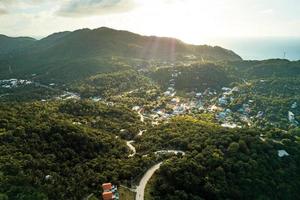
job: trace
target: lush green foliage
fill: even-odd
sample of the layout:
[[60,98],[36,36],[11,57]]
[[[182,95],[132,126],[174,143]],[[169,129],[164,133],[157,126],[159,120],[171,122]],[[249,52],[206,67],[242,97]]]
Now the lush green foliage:
[[116,138],[122,125],[130,131],[135,130],[134,125],[137,121],[135,115],[125,108],[111,108],[104,105],[88,102],[68,102],[33,103],[19,104],[0,104],[0,111],[0,193],[3,198],[13,199],[80,199],[92,192],[100,193],[99,185],[104,182],[109,181],[117,183],[134,178],[143,171],[154,161],[151,157],[145,158],[138,157],[127,159],[129,149],[122,140]]
[[300,70],[300,62],[298,61],[290,62],[292,61],[276,59],[270,59],[272,60],[256,61],[238,61],[229,63],[230,66],[234,67],[237,71],[237,75],[240,76],[244,76],[244,78],[251,79],[255,78],[286,77],[295,77],[299,76]]
[[124,92],[128,92],[135,89],[148,90],[153,88],[154,84],[147,78],[137,72],[133,70],[127,70],[125,71],[119,71],[111,73],[103,73],[95,75],[90,77],[86,80],[80,83],[78,87],[75,86],[76,90],[84,96],[89,97],[93,96],[97,96],[106,97],[114,95],[119,95]]
[[248,104],[249,100],[254,102],[250,104],[251,111],[249,114],[252,116],[256,116],[259,111],[262,111],[265,115],[261,118],[256,118],[256,127],[263,127],[278,127],[286,129],[292,125],[288,119],[288,111],[292,111],[296,116],[296,120],[300,120],[297,118],[300,114],[299,106],[292,108],[292,106],[295,102],[299,105],[300,92],[300,88],[299,86],[300,82],[299,78],[294,78],[274,78],[262,80],[254,80],[247,84],[243,84],[240,88],[240,92],[234,95],[235,100],[229,106],[232,110],[236,111],[241,108],[244,103]]
[[[276,132],[283,138],[282,143],[274,142],[270,138],[263,142],[259,137],[261,131],[253,130],[241,130],[223,129],[189,117],[181,117],[175,119],[169,123],[149,130],[142,139],[140,149],[146,151],[150,149],[155,150],[164,148],[179,149],[183,150],[188,154],[180,158],[174,158],[170,159],[163,164],[156,177],[152,190],[153,199],[170,199],[174,200],[195,199],[297,199],[299,195],[300,177],[300,145],[296,140],[295,135]],[[281,158],[277,156],[277,151],[284,148],[291,156]]]
[[2,56],[1,54],[8,56],[7,55],[7,54],[12,52],[13,51],[26,47],[34,43],[35,41],[35,39],[27,37],[20,37],[14,38],[5,36],[0,34],[0,57]]
[[[208,88],[219,89],[224,86],[228,86],[232,81],[229,74],[224,67],[211,63],[207,63],[203,64],[199,63],[200,64],[193,64],[189,66],[179,66],[163,68],[159,68],[149,73],[149,77],[150,77],[165,88],[167,88],[169,84],[169,79],[174,79],[176,82],[175,87],[177,90],[188,91],[188,92],[193,91],[202,91],[202,92]],[[172,74],[177,74],[177,77],[172,77]]]

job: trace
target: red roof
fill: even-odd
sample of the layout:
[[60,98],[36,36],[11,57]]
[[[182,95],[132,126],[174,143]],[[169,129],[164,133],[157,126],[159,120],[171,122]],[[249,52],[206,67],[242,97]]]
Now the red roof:
[[113,193],[111,192],[103,192],[102,195],[103,200],[113,200]]
[[108,191],[112,189],[112,184],[110,183],[103,183],[102,185],[103,191]]

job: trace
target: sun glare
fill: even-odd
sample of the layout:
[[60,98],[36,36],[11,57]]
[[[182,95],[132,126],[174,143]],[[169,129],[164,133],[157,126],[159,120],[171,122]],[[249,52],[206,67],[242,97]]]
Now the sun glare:
[[149,29],[145,31],[145,34],[150,34],[164,36],[169,36],[178,38],[186,42],[201,44],[207,39],[207,37],[225,33],[220,33],[220,26],[224,26],[216,20],[224,15],[223,9],[224,5],[220,2],[213,2],[201,0],[193,0],[179,1],[176,0],[169,4],[168,1],[159,1],[155,4],[144,1],[138,9],[132,13],[132,22],[135,29],[139,29],[136,26],[137,19],[134,17],[141,16],[138,20],[148,25]]

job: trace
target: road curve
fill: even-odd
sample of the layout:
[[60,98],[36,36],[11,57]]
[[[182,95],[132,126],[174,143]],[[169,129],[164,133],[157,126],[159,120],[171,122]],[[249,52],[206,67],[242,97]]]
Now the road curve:
[[140,181],[138,186],[136,190],[136,196],[135,200],[144,200],[144,193],[147,183],[155,172],[155,171],[159,169],[161,164],[163,163],[161,162],[151,167],[144,175]]
[[[140,181],[139,184],[136,189],[136,196],[135,200],[144,200],[144,193],[147,183],[155,172],[157,170],[158,170],[163,162],[161,162],[151,167],[144,175]],[[163,150],[159,151],[156,151],[155,154],[165,154],[169,153],[174,154],[176,155],[180,153],[180,154],[185,155],[185,152],[178,150]]]
[[133,153],[132,153],[127,157],[131,157],[135,156],[136,152],[136,149],[135,148],[131,143],[135,142],[132,140],[131,141],[127,141],[126,144]]
[[138,136],[142,136],[143,134],[146,130],[140,130],[138,134]]
[[142,109],[138,111],[138,115],[140,116],[140,120],[143,124],[144,122],[144,117],[141,113]]

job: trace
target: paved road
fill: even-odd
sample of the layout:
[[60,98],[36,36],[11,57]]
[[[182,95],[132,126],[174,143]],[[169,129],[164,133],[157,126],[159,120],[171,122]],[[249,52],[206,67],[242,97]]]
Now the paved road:
[[0,98],[6,96],[10,95],[11,94],[8,93],[0,95]]
[[144,123],[144,117],[141,113],[141,110],[139,110],[138,113],[140,117],[140,121]]
[[140,181],[139,185],[136,190],[136,196],[135,200],[144,200],[144,193],[147,183],[155,172],[155,171],[159,169],[161,164],[163,163],[161,162],[151,167],[144,175]]
[[[135,200],[144,200],[144,192],[147,184],[150,179],[155,172],[157,170],[158,170],[163,162],[161,162],[153,166],[149,169],[148,170],[144,175],[140,181],[138,186],[137,187],[136,192],[136,196]],[[178,150],[163,150],[155,152],[155,154],[159,154],[172,153],[178,155],[176,154],[180,153],[184,155],[185,155],[185,152]]]
[[131,144],[135,141],[131,140],[133,141],[127,141],[126,144],[130,149],[133,153],[128,156],[128,157],[132,157],[136,154],[136,150],[134,146]]
[[138,136],[142,136],[143,134],[146,130],[140,130],[138,134]]

